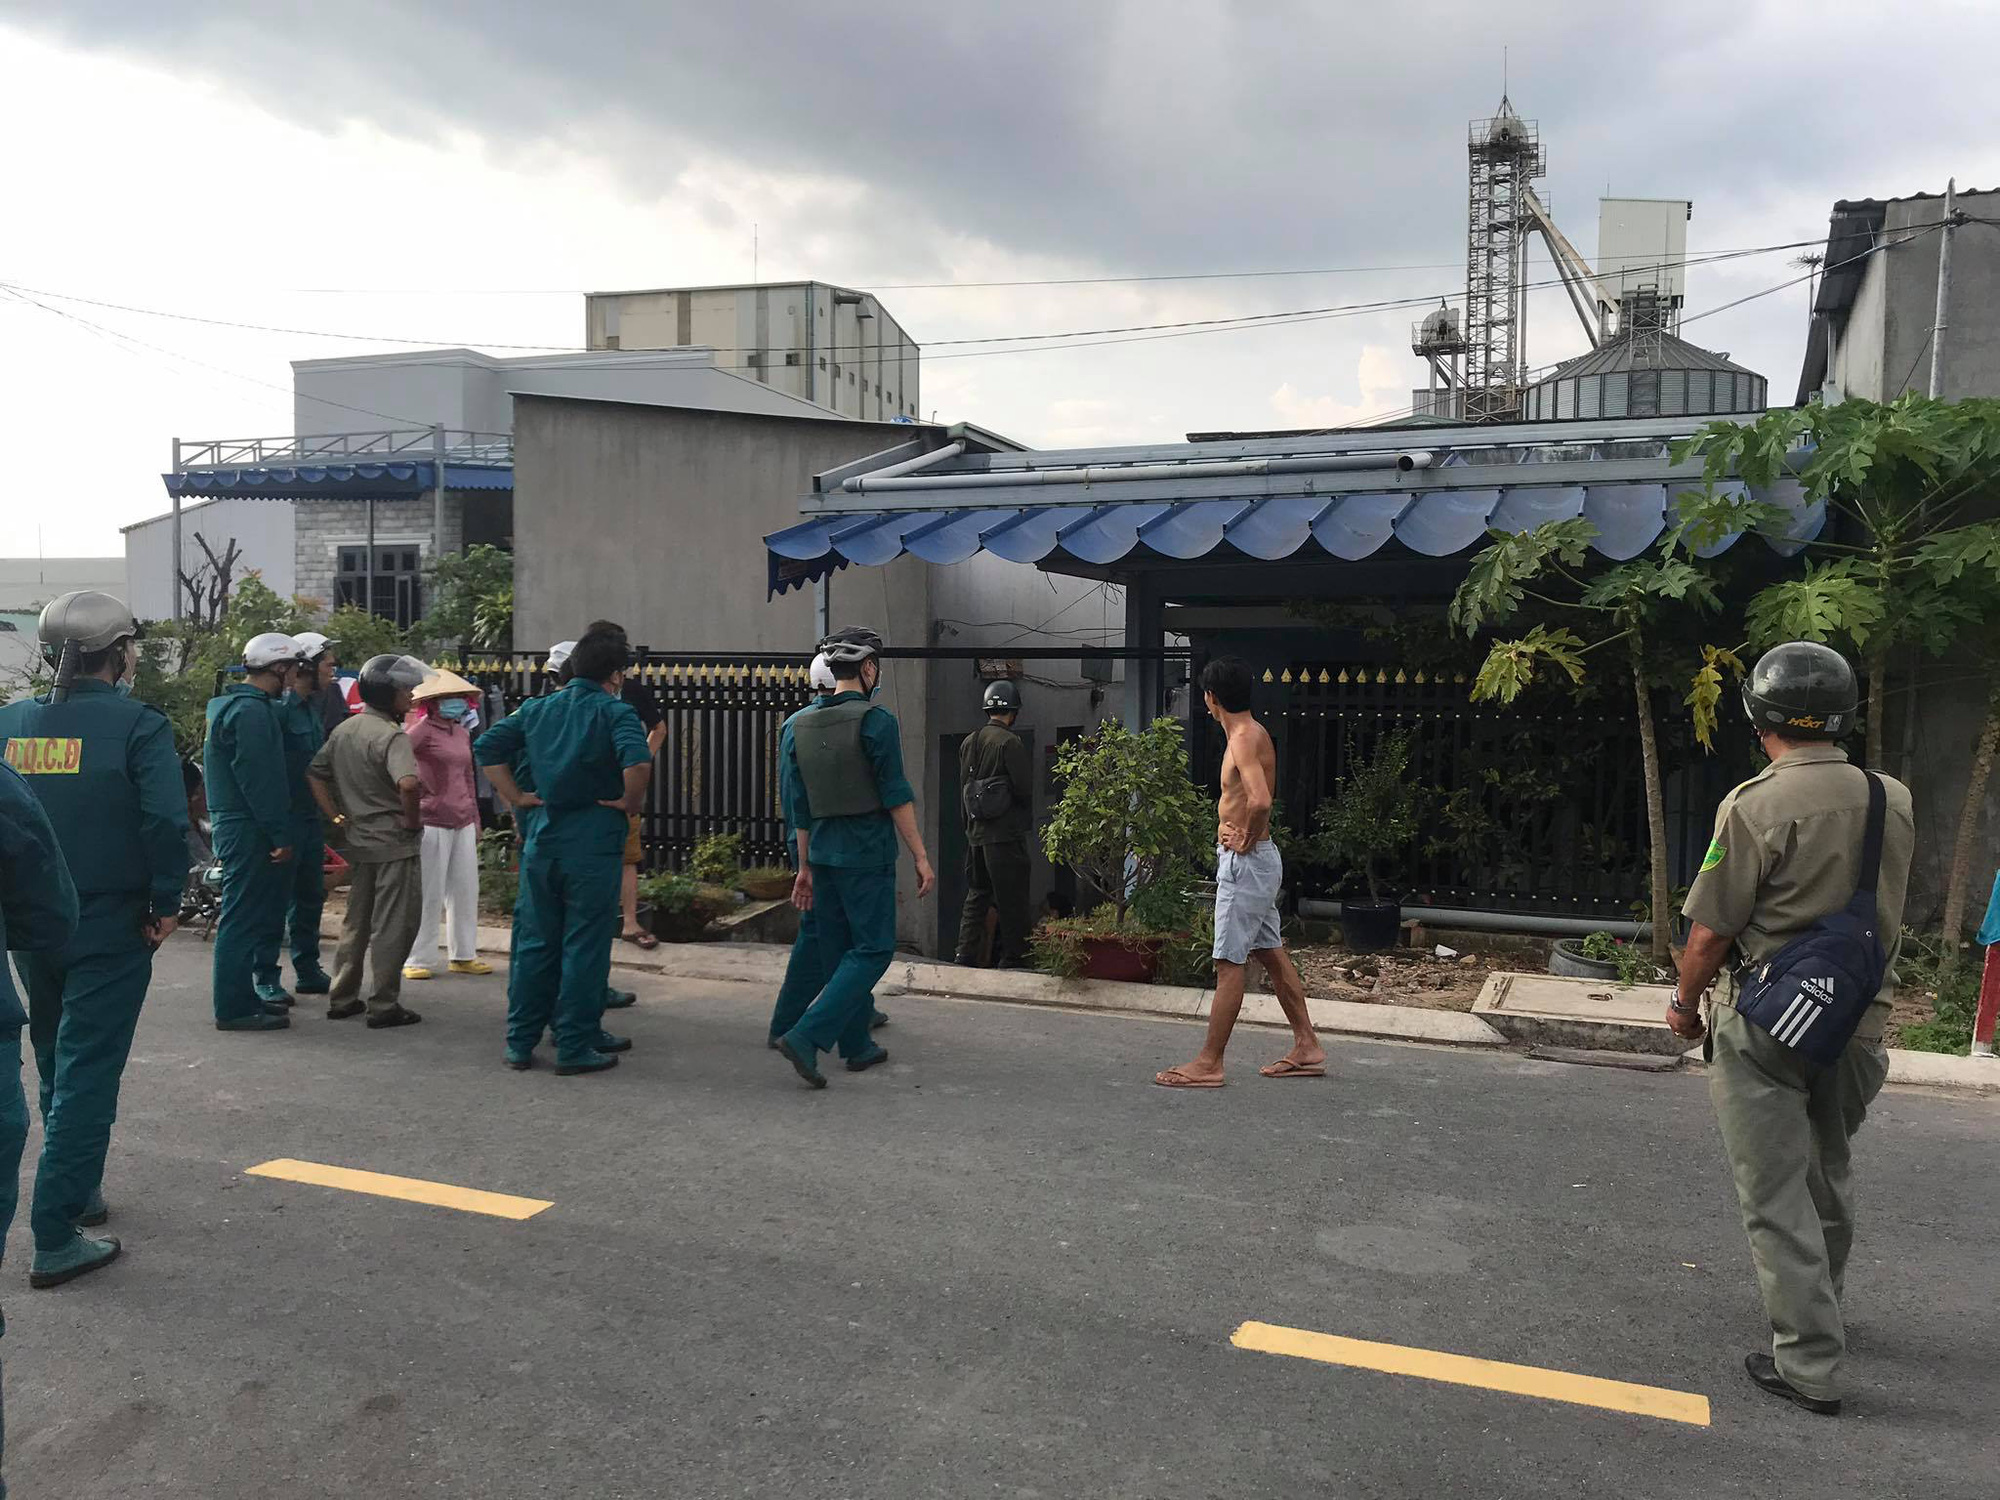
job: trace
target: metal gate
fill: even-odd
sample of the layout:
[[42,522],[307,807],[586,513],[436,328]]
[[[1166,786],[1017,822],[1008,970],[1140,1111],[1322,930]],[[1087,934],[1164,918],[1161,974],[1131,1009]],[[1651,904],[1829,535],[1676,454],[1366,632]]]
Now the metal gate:
[[[745,864],[786,864],[786,839],[776,771],[780,729],[785,718],[809,702],[809,656],[793,654],[677,655],[643,653],[632,674],[656,693],[665,716],[666,736],[642,816],[641,835],[645,869],[684,869],[696,843],[715,833],[739,834]],[[541,689],[540,656],[472,656],[459,670],[479,687],[500,689],[510,711]]]
[[[1286,827],[1296,837],[1310,832],[1316,809],[1389,734],[1406,729],[1411,736],[1410,778],[1427,791],[1422,834],[1386,866],[1387,888],[1422,904],[1583,917],[1626,918],[1646,894],[1648,846],[1641,749],[1626,687],[1586,706],[1559,707],[1551,695],[1512,706],[1472,702],[1466,673],[1390,663],[1295,660],[1260,670],[1253,706],[1278,751],[1280,799]],[[1664,698],[1655,722],[1666,780],[1670,866],[1677,884],[1689,879],[1709,836],[1714,807],[1743,769],[1726,737],[1723,755],[1709,756],[1693,744],[1684,716],[1667,711]],[[1196,771],[1212,784],[1221,751],[1213,725],[1197,730]],[[1304,884],[1328,887],[1339,872],[1308,867]]]

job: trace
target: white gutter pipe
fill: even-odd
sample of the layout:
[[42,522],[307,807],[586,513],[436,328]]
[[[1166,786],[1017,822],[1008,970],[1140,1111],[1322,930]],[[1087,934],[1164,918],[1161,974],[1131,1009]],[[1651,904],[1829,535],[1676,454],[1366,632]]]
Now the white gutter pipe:
[[843,482],[843,490],[854,493],[915,489],[964,489],[1086,484],[1162,478],[1211,478],[1327,472],[1390,471],[1401,473],[1433,467],[1435,454],[1420,450],[1404,451],[1390,458],[1382,455],[1326,455],[1221,461],[1017,470],[911,477],[909,470],[935,460],[948,450]]
[[[1516,932],[1543,936],[1580,937],[1599,931],[1630,940],[1650,933],[1650,925],[1628,920],[1593,919],[1406,905],[1401,908],[1403,916],[1432,926],[1486,932]],[[1297,904],[1301,916],[1338,920],[1342,909],[1341,902],[1302,897]]]
[[[964,440],[957,440],[938,449],[886,467],[867,477],[871,482],[901,476],[962,455],[966,447]],[[843,490],[858,493],[862,487],[862,478],[849,478],[843,482]]]

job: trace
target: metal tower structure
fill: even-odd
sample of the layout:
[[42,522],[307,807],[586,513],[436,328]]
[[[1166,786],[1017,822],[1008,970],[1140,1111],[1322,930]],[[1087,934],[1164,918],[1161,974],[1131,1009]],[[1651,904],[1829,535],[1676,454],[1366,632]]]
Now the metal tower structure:
[[1523,281],[1525,238],[1535,224],[1531,183],[1545,174],[1546,162],[1535,122],[1522,121],[1504,95],[1495,116],[1470,123],[1468,142],[1469,170],[1466,349],[1464,372],[1464,418],[1474,422],[1517,420],[1525,374],[1521,338],[1525,296]]

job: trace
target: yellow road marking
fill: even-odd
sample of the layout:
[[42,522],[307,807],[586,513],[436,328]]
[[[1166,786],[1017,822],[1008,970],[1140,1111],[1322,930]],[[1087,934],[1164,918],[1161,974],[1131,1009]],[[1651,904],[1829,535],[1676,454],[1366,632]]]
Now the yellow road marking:
[[1423,1349],[1359,1340],[1253,1321],[1242,1324],[1232,1336],[1232,1345],[1243,1349],[1595,1407],[1701,1426],[1711,1423],[1708,1398],[1679,1391]]
[[338,1189],[515,1220],[526,1220],[553,1206],[553,1202],[465,1188],[447,1184],[290,1159],[276,1159],[247,1169],[247,1174]]

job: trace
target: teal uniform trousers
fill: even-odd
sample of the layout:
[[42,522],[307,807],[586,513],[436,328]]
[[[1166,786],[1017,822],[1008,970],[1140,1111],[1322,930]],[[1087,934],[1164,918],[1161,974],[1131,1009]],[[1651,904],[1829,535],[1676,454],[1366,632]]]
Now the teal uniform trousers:
[[812,864],[815,923],[826,984],[788,1033],[820,1051],[837,1050],[843,1058],[858,1059],[875,1051],[869,1032],[873,991],[894,959],[896,924],[896,871],[893,865],[878,870]]

